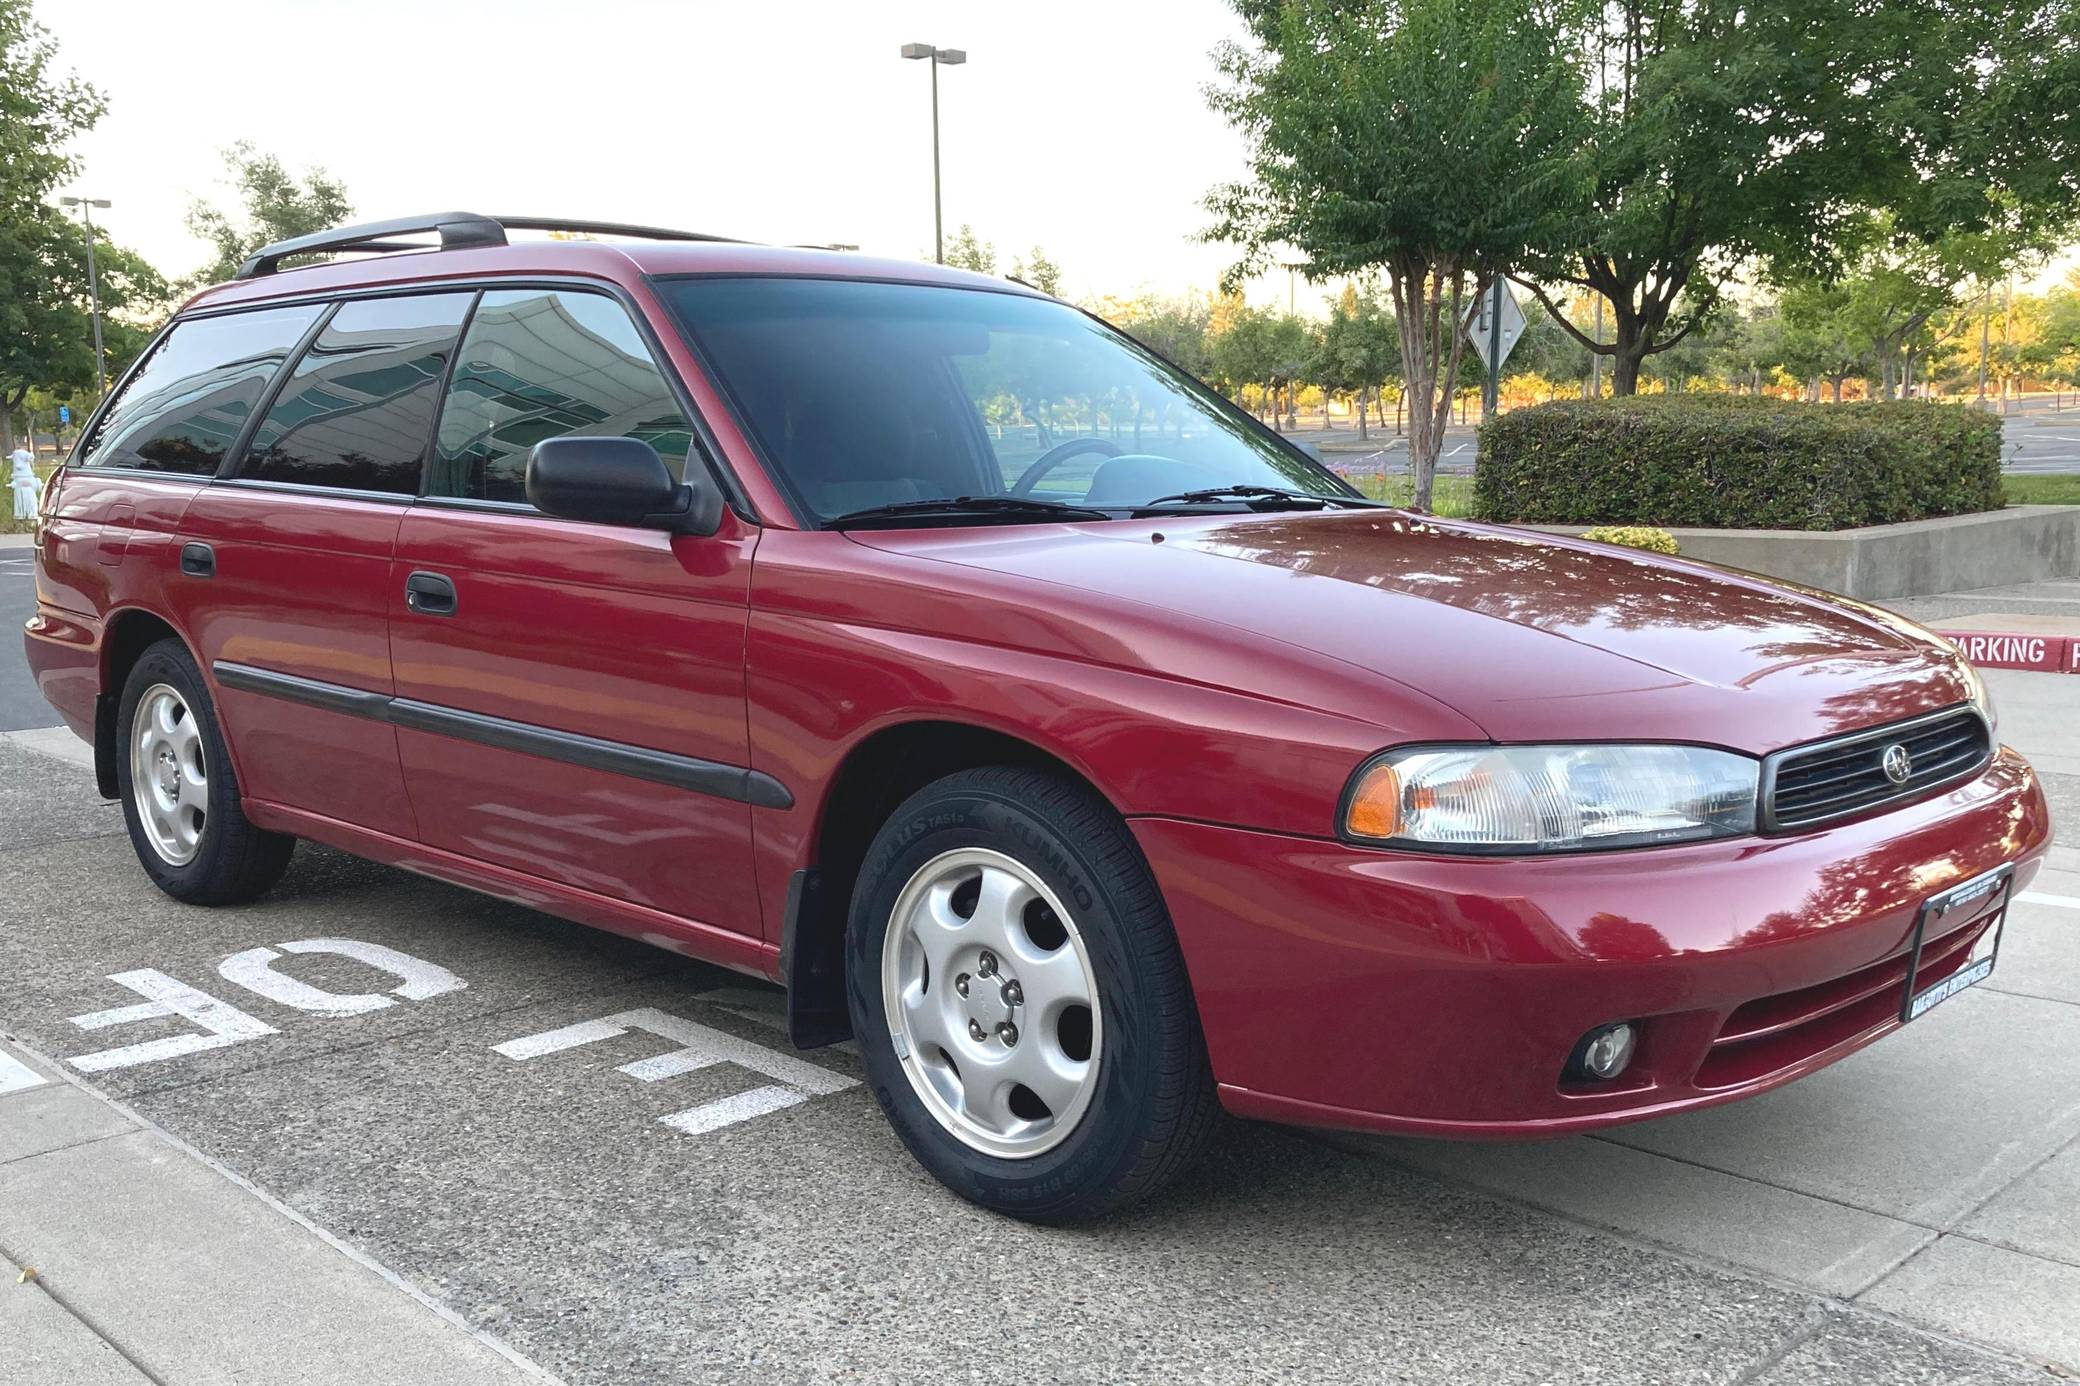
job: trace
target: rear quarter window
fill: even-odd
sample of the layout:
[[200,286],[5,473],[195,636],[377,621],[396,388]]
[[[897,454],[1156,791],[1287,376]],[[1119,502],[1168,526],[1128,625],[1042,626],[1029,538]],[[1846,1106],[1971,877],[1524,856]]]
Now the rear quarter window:
[[79,465],[195,475],[213,475],[244,427],[271,379],[324,308],[311,304],[193,318],[176,323],[115,398],[82,447]]

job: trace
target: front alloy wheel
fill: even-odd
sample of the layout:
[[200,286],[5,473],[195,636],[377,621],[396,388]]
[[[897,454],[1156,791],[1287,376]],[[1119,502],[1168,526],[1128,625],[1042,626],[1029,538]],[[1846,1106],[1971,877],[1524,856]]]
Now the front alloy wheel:
[[924,864],[908,881],[896,902],[882,952],[883,999],[897,1057],[920,1100],[946,1130],[977,1151],[1007,1159],[1027,1159],[1052,1149],[1073,1131],[1091,1103],[1103,1057],[1103,1023],[1090,958],[1070,912],[1040,878],[1012,857],[982,847],[945,852]]
[[924,1168],[957,1193],[985,1207],[1034,1220],[1057,1222],[1098,1216],[1150,1195],[1182,1171],[1205,1142],[1215,1114],[1214,1086],[1182,957],[1161,894],[1124,820],[1090,786],[1058,770],[1003,764],[961,771],[922,787],[893,810],[868,847],[853,892],[846,941],[847,994],[853,1028],[873,1091],[899,1137]]

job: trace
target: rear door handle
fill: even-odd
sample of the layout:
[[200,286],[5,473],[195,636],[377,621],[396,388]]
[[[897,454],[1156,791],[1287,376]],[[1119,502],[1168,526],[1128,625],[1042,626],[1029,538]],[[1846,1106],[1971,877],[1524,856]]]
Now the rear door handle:
[[198,542],[190,542],[183,545],[180,554],[180,570],[185,575],[199,577],[213,577],[216,571],[214,551],[209,544]]
[[452,616],[457,610],[457,594],[453,582],[443,575],[425,571],[414,571],[408,577],[405,586],[405,601],[409,609],[418,614],[440,616]]

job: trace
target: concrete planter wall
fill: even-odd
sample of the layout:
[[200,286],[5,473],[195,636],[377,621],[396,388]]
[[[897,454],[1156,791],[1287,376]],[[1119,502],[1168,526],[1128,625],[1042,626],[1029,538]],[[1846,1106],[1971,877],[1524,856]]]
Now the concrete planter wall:
[[[1832,532],[1689,528],[1672,530],[1684,556],[1756,572],[1863,599],[1884,599],[1999,586],[2080,575],[2080,506],[2012,506],[1999,511]],[[1588,526],[1530,526],[1549,533],[1579,535]]]

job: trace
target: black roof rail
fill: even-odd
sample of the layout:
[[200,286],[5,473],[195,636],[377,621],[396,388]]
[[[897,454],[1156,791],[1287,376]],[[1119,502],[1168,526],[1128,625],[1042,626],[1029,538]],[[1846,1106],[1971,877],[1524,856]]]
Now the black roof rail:
[[284,259],[298,255],[343,250],[386,251],[428,248],[385,241],[385,237],[437,231],[443,250],[507,245],[505,228],[495,219],[467,212],[444,212],[332,229],[268,244],[245,261],[233,276],[238,281],[276,272]]
[[563,218],[499,215],[491,219],[508,229],[563,231],[585,234],[611,234],[651,240],[744,244],[741,239],[713,234],[633,224]]
[[743,243],[732,238],[704,233],[613,222],[530,216],[489,216],[465,212],[444,212],[337,228],[276,242],[263,247],[240,266],[233,279],[243,280],[278,271],[284,258],[335,251],[388,252],[429,249],[433,247],[384,238],[410,234],[439,233],[441,251],[508,245],[507,229],[620,235],[650,240]]

